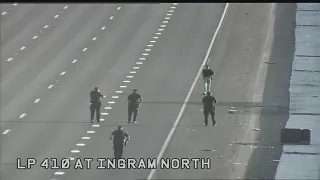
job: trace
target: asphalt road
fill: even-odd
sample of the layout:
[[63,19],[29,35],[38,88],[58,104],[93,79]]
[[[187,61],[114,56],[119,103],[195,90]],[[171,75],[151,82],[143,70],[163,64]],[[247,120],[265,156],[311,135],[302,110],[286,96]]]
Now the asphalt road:
[[[9,12],[1,18],[1,46],[2,50],[1,67],[1,134],[1,154],[1,180],[28,180],[63,179],[67,180],[80,179],[146,179],[151,170],[135,169],[99,170],[95,168],[88,170],[47,170],[38,165],[45,158],[58,158],[71,157],[94,158],[113,157],[112,145],[109,141],[109,134],[121,123],[132,138],[124,152],[125,158],[156,158],[180,110],[185,98],[205,56],[214,32],[220,20],[225,4],[191,4],[86,5],[19,5],[14,7],[21,10]],[[220,104],[217,109],[217,127],[204,127],[200,101],[202,97],[203,88],[201,79],[196,85],[181,121],[163,157],[212,158],[211,170],[158,170],[153,177],[162,179],[173,178],[197,179],[241,177],[245,174],[245,165],[249,159],[251,152],[240,148],[236,143],[249,138],[255,138],[258,133],[251,135],[252,126],[247,124],[259,124],[258,110],[249,107],[262,104],[258,100],[262,97],[266,73],[265,63],[268,59],[271,50],[269,41],[273,31],[271,4],[231,4],[229,8],[224,22],[210,55],[210,64],[217,73],[213,80],[214,93]],[[96,128],[89,122],[88,93],[96,84],[107,96],[102,106],[112,108],[104,110],[103,121]],[[141,106],[137,124],[127,124],[127,110],[126,97],[135,87],[145,100]],[[38,164],[30,170],[16,170],[16,158],[32,158],[37,158]],[[239,111],[234,114],[227,114],[232,105]],[[240,168],[236,167],[238,160],[242,163]],[[249,106],[248,111],[243,110],[242,106]],[[79,153],[71,153],[70,150],[79,150]],[[271,84],[268,88],[276,87],[278,84]],[[258,103],[249,103],[257,99]],[[87,136],[91,139],[82,139]],[[64,175],[55,174],[59,172]]]

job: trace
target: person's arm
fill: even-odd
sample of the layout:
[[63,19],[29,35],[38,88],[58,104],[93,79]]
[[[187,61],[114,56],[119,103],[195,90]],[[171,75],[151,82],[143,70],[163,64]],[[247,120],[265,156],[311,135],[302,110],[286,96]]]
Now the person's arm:
[[98,93],[99,91],[99,96],[103,98],[105,98],[105,94],[104,96],[99,90]]
[[140,106],[140,104],[143,99],[139,93],[139,101],[138,105]]
[[110,135],[110,141],[112,141],[114,137],[115,132],[113,131]]
[[127,97],[127,101],[130,102],[131,98],[131,94]]
[[126,132],[125,135],[125,140],[124,145],[126,146],[130,138],[130,137]]

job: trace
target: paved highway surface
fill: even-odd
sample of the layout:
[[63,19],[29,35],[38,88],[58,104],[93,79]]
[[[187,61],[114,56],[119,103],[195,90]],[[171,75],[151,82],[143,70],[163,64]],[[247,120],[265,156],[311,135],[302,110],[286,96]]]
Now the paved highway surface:
[[[63,5],[19,5],[1,7],[3,14],[1,18],[1,47],[2,51],[1,66],[1,180],[92,179],[145,179],[150,177],[154,179],[183,178],[187,179],[234,178],[246,176],[246,165],[252,152],[251,148],[240,148],[239,142],[253,142],[259,131],[251,131],[255,128],[263,129],[259,124],[259,110],[251,106],[263,106],[262,99],[267,71],[265,61],[269,61],[274,31],[275,5],[267,4],[232,4],[228,6],[226,15],[209,56],[209,62],[216,74],[213,80],[214,93],[220,104],[217,109],[217,127],[204,127],[203,116],[200,102],[203,90],[201,78],[195,85],[195,78],[203,62],[214,33],[219,26],[226,4],[137,4],[79,5],[75,4]],[[68,157],[95,158],[112,157],[113,153],[108,134],[121,123],[132,138],[124,152],[125,158],[157,158],[160,151],[165,150],[161,157],[211,158],[211,169],[169,170],[151,171],[147,169],[79,170],[45,169],[39,165],[44,158],[60,158]],[[96,84],[107,97],[103,103],[102,123],[90,124],[89,114],[88,93]],[[145,100],[141,106],[137,124],[127,124],[127,110],[126,97],[135,87]],[[21,158],[25,166],[25,158],[36,158],[38,162],[31,170],[17,170],[16,158]],[[167,147],[163,149],[163,145],[176,120],[180,121],[172,138]],[[178,114],[190,90],[189,102],[180,119]],[[286,106],[286,100],[273,104],[271,100],[269,106]],[[231,106],[238,110],[235,114],[227,114]],[[282,66],[291,66],[288,61]],[[269,89],[278,85],[271,84]],[[271,171],[268,176],[274,176]],[[281,73],[280,69],[275,72]]]

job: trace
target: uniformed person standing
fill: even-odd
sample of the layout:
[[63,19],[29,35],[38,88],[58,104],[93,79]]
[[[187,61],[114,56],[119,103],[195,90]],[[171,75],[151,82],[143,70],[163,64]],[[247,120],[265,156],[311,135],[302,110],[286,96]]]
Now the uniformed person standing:
[[101,102],[100,98],[102,97],[103,99],[105,96],[101,94],[98,88],[99,87],[94,87],[94,90],[90,92],[90,109],[91,117],[91,121],[92,123],[94,118],[94,114],[96,111],[96,117],[98,123],[100,120],[100,114]]
[[212,119],[213,125],[214,127],[216,123],[215,118],[215,105],[217,101],[216,100],[213,96],[212,97],[210,92],[207,92],[207,95],[203,97],[202,101],[203,105],[203,109],[205,120],[205,126],[209,125],[208,124],[208,117],[210,113]]
[[138,92],[137,94],[137,89],[135,89],[134,88],[133,93],[130,94],[127,99],[128,101],[128,123],[132,122],[131,121],[132,112],[133,114],[134,112],[133,123],[136,123],[136,119],[138,111],[138,109],[142,100],[142,98]]
[[123,153],[123,147],[127,145],[128,141],[130,138],[130,137],[127,133],[123,131],[122,126],[118,126],[117,130],[115,130],[111,133],[110,137],[110,141],[113,141],[114,155],[115,159],[117,160],[121,158]]
[[211,90],[211,85],[212,75],[214,75],[214,73],[210,68],[208,64],[207,66],[206,64],[205,69],[203,69],[202,74],[204,83],[204,87],[205,91],[204,90],[204,95],[206,95],[206,92],[210,92]]

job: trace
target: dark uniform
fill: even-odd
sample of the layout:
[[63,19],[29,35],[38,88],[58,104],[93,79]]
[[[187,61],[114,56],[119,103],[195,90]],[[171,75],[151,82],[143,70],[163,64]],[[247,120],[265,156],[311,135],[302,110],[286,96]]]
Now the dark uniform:
[[135,89],[134,92],[128,96],[127,101],[128,99],[128,123],[132,122],[131,121],[132,112],[133,114],[134,112],[133,122],[136,122],[136,119],[138,111],[139,106],[142,99],[142,98],[136,91]]
[[96,117],[98,123],[100,120],[100,114],[101,102],[100,98],[103,97],[105,97],[99,92],[98,88],[95,88],[94,90],[90,92],[90,106],[91,118],[91,122],[93,122],[94,114],[96,111]]
[[129,135],[125,132],[122,129],[120,125],[117,130],[113,131],[111,134],[112,137],[113,135],[113,144],[114,152],[114,156],[116,159],[120,159],[122,157],[123,151],[123,147],[127,145],[126,144],[129,138]]
[[215,106],[214,104],[216,103],[216,99],[212,96],[211,97],[209,92],[208,95],[204,97],[203,97],[202,101],[203,105],[203,110],[205,118],[205,124],[207,127],[208,123],[208,117],[210,113],[212,119],[213,125],[213,127],[216,123],[214,118],[215,114]]
[[214,73],[211,69],[203,69],[202,73],[203,77],[210,77],[215,74]]

